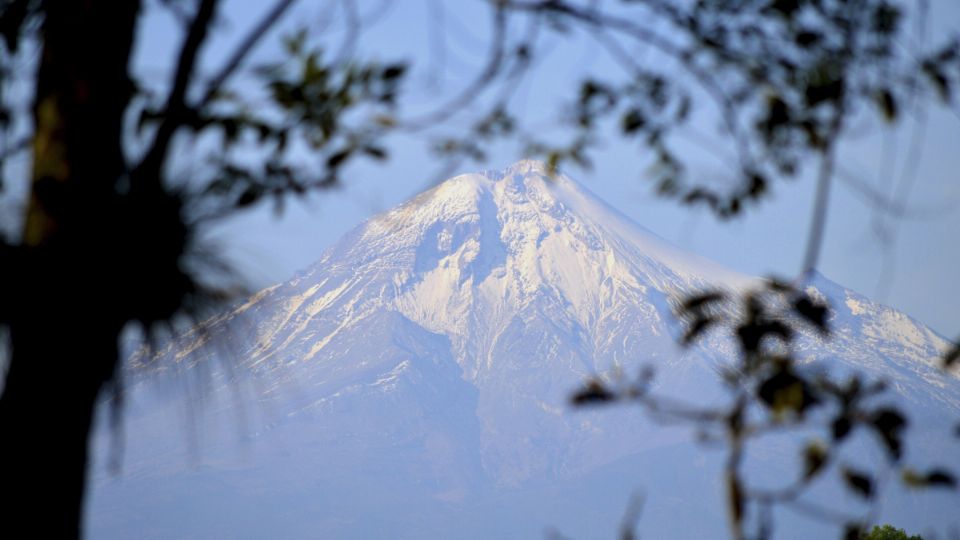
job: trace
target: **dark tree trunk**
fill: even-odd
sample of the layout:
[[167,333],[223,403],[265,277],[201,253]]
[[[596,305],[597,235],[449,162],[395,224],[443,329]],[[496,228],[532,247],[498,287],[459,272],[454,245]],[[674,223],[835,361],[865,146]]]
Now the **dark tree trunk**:
[[78,537],[86,476],[88,443],[95,405],[105,382],[111,380],[117,360],[117,338],[129,316],[130,291],[120,284],[128,283],[119,237],[124,227],[121,201],[127,169],[122,148],[123,117],[133,93],[128,68],[139,4],[137,0],[46,0],[40,4],[42,55],[37,73],[31,198],[21,247],[15,249],[18,279],[3,298],[5,322],[9,325],[12,350],[0,405],[0,462],[4,499],[2,514],[4,530],[24,535],[58,538]]

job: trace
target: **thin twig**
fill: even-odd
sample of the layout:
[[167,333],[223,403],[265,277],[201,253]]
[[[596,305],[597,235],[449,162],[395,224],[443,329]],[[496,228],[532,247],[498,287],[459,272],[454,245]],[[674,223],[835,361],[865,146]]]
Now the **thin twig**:
[[436,110],[414,119],[401,122],[401,128],[410,131],[419,131],[445,121],[477,99],[501,71],[505,55],[506,27],[506,12],[501,4],[497,4],[494,10],[493,32],[491,48],[486,65],[479,75],[456,97]]
[[801,273],[806,274],[814,270],[818,264],[822,248],[829,202],[829,195],[831,184],[834,174],[836,146],[836,139],[841,132],[842,122],[845,112],[845,108],[841,97],[841,102],[837,104],[827,133],[824,139],[826,143],[821,152],[821,158],[810,228],[808,235],[805,254]]
[[134,171],[135,177],[143,174],[158,175],[164,162],[172,138],[177,129],[182,125],[186,111],[186,93],[194,73],[200,48],[205,40],[219,0],[202,0],[195,17],[189,28],[178,58],[173,82],[164,111],[163,119],[152,144],[144,158]]
[[537,13],[551,12],[567,16],[601,30],[608,29],[625,33],[639,42],[648,44],[677,61],[679,66],[693,76],[719,106],[724,127],[736,143],[737,152],[741,167],[745,171],[755,169],[750,151],[750,143],[737,124],[735,103],[711,73],[697,64],[688,50],[654,31],[637,24],[631,19],[617,17],[593,8],[582,8],[557,0],[544,0],[535,2],[507,2],[506,6],[513,10]]
[[279,0],[250,31],[247,35],[238,45],[225,64],[210,81],[203,96],[196,105],[197,109],[203,108],[215,97],[217,93],[248,56],[252,50],[262,38],[273,27],[286,11],[296,0]]

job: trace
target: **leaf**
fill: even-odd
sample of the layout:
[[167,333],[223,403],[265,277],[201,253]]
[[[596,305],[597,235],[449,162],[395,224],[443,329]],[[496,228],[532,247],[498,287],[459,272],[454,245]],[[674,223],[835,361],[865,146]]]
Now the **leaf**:
[[872,19],[872,29],[876,32],[883,35],[890,35],[895,33],[899,25],[901,18],[901,13],[898,8],[886,2],[880,2],[876,7]]
[[369,145],[365,145],[367,146],[363,146],[361,150],[366,154],[377,160],[383,160],[387,158],[387,154],[386,150],[380,147]]
[[843,474],[845,480],[849,488],[862,497],[866,499],[872,498],[874,493],[873,488],[873,480],[868,474],[850,469],[844,469]]
[[808,481],[820,473],[827,461],[828,455],[827,451],[822,444],[815,442],[810,442],[804,450],[804,480]]
[[399,78],[403,76],[407,69],[407,65],[400,63],[394,64],[385,67],[381,74],[381,78],[386,81],[392,81]]
[[849,434],[853,426],[850,420],[847,416],[838,416],[831,424],[831,428],[834,441],[841,441]]
[[813,30],[805,29],[796,33],[793,40],[801,47],[805,48],[810,47],[821,41],[823,35]]
[[790,328],[780,321],[760,321],[748,322],[737,328],[737,334],[743,347],[746,351],[753,352],[758,352],[763,338],[769,335],[774,335],[778,336],[785,341],[789,341],[792,337],[792,332]]
[[747,192],[752,199],[757,199],[765,193],[767,189],[767,180],[760,174],[755,172],[749,173],[749,186]]
[[772,143],[774,139],[774,134],[779,131],[782,127],[790,123],[792,119],[792,114],[790,108],[785,101],[776,95],[767,100],[767,109],[765,117],[758,122],[758,128],[764,133],[768,143]]
[[292,56],[298,56],[302,52],[307,36],[307,31],[305,28],[301,28],[296,32],[286,36],[282,39],[284,47],[286,48],[288,54]]
[[609,390],[599,381],[595,379],[588,382],[585,388],[573,395],[571,399],[572,403],[577,406],[610,402],[616,399],[616,395]]
[[892,459],[899,460],[902,452],[902,431],[907,426],[907,421],[899,411],[891,408],[883,408],[874,412],[869,421],[870,425],[874,428],[881,437],[885,444],[889,452]]
[[242,193],[235,203],[236,207],[241,208],[249,206],[258,201],[263,194],[263,190],[261,186],[257,185],[250,185]]
[[957,484],[955,476],[951,473],[942,469],[934,469],[924,474],[915,471],[910,469],[904,469],[902,473],[902,480],[907,486],[915,488],[942,487],[955,489]]
[[802,415],[806,409],[819,402],[811,392],[806,382],[792,373],[789,369],[781,369],[762,383],[758,389],[758,395],[765,404],[773,410],[774,414],[780,415],[786,412],[792,412]]
[[894,97],[888,88],[878,89],[875,94],[874,99],[883,116],[885,121],[890,122],[894,122],[898,116],[898,108]]
[[682,338],[682,345],[688,345],[694,341],[698,337],[709,328],[709,326],[717,322],[713,317],[701,317],[696,318],[687,329]]
[[621,127],[624,134],[632,134],[645,126],[647,122],[645,115],[638,109],[632,108],[627,111],[624,114],[621,121]]
[[940,469],[936,469],[928,473],[926,479],[928,484],[932,486],[939,486],[948,487],[955,490],[957,484],[956,479],[951,473]]
[[954,344],[951,348],[945,355],[943,359],[943,369],[950,369],[960,358],[960,344]]
[[827,331],[827,320],[828,309],[825,305],[814,302],[808,296],[802,296],[795,301],[793,306],[796,312],[809,322],[822,331]]
[[946,103],[950,102],[952,93],[950,82],[944,74],[940,66],[933,61],[928,61],[923,63],[922,68],[924,74],[928,77],[938,93],[942,101]]
[[352,153],[353,149],[352,148],[348,148],[337,152],[329,156],[326,163],[328,169],[334,169],[340,166],[345,160],[349,158]]
[[713,291],[689,297],[683,302],[682,307],[683,311],[691,311],[698,310],[705,306],[722,300],[725,298],[724,294],[719,292]]

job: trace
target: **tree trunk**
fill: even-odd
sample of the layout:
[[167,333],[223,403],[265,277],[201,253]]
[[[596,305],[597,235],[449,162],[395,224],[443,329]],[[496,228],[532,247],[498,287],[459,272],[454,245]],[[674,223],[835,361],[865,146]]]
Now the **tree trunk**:
[[112,378],[117,359],[117,338],[129,315],[129,291],[122,285],[131,279],[117,279],[125,267],[119,238],[123,228],[121,202],[127,168],[122,149],[123,117],[133,93],[128,68],[139,4],[137,0],[46,0],[40,4],[42,53],[37,74],[31,200],[16,263],[19,276],[3,299],[13,349],[0,403],[2,485],[5,496],[2,513],[4,530],[53,538],[79,537],[87,461],[87,447],[96,402],[104,383]]

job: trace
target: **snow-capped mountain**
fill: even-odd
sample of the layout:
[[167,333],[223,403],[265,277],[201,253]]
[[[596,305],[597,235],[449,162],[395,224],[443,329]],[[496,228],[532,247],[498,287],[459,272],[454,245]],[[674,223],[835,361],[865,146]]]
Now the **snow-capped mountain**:
[[[570,409],[568,397],[588,375],[652,366],[664,391],[709,400],[721,395],[715,371],[737,353],[732,341],[716,337],[686,350],[675,344],[682,330],[673,313],[677,298],[706,289],[743,290],[759,281],[678,250],[625,218],[564,175],[549,176],[540,162],[522,161],[503,171],[457,176],[357,228],[291,281],[271,287],[169,344],[155,360],[139,359],[129,376],[133,382],[124,473],[117,478],[100,471],[90,506],[91,537],[222,537],[477,538],[538,536],[548,526],[580,538],[612,538],[631,491],[645,490],[648,502],[639,530],[661,537],[722,537],[725,529],[717,465],[723,455],[700,450],[686,430],[656,426],[628,407],[588,411]],[[809,336],[800,342],[800,359],[807,364],[860,372],[889,381],[902,403],[934,425],[960,413],[960,383],[936,368],[947,343],[918,322],[814,274],[805,287],[834,306],[831,339]],[[158,381],[202,385],[203,406],[194,404],[187,429],[180,427],[178,401],[149,390]],[[922,460],[947,450],[936,446],[907,449]],[[918,524],[944,522],[939,516],[901,516]],[[939,507],[924,499],[927,511]]]

